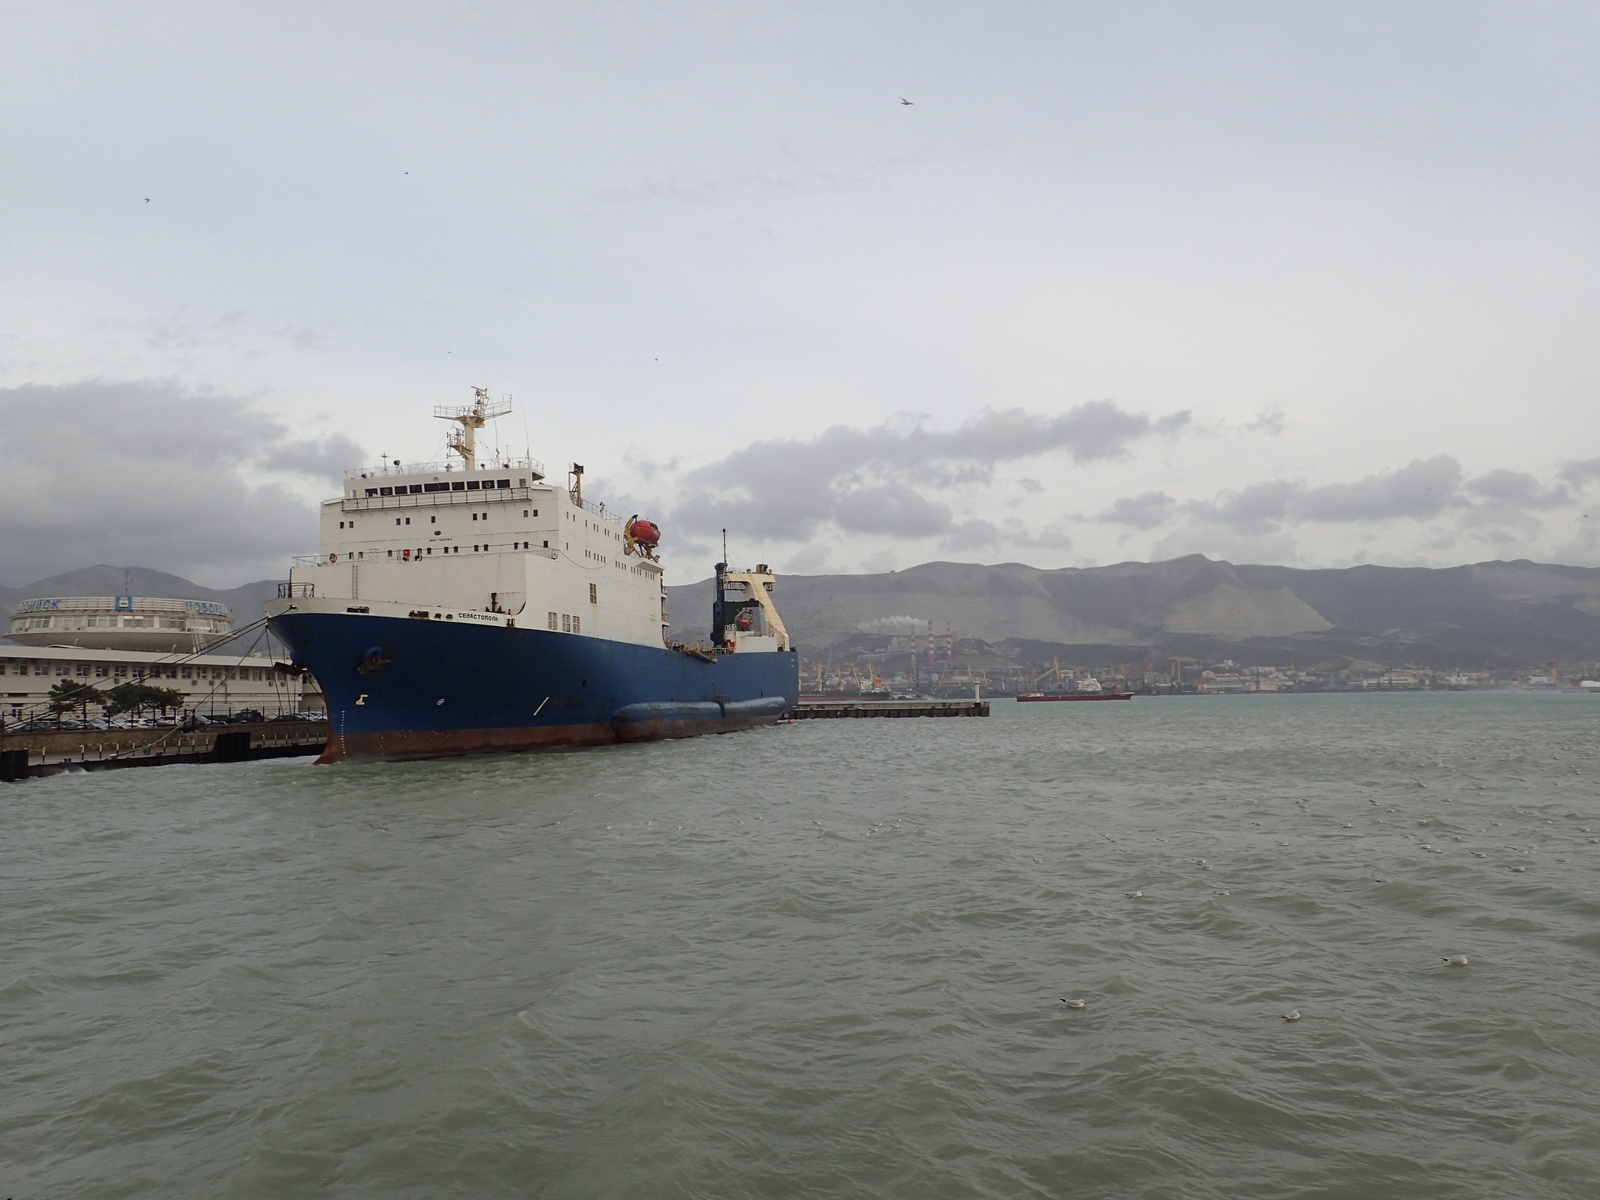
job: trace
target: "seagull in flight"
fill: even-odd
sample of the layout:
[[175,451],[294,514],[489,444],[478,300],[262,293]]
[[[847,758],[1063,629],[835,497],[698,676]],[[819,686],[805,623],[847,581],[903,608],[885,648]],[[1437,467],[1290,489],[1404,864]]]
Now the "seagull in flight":
[[901,104],[905,106],[911,106],[915,103],[906,98],[902,97],[900,99]]

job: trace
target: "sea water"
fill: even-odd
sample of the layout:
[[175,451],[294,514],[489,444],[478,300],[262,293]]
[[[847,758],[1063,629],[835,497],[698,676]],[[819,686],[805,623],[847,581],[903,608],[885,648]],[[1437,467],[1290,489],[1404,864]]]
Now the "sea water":
[[4,1023],[0,1197],[168,1197],[1559,1197],[1600,1195],[1600,696],[1503,693],[1196,697],[1040,706],[996,700],[991,719],[817,721],[673,743],[410,764],[316,767],[304,760],[61,776],[0,787],[0,1017]]

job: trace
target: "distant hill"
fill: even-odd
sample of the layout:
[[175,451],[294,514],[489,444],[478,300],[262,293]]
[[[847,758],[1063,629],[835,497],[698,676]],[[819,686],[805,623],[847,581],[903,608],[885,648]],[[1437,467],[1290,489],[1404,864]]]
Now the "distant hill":
[[[1232,564],[1191,556],[1160,563],[1125,563],[1100,568],[1043,570],[1018,564],[986,565],[936,562],[882,575],[780,576],[776,600],[799,647],[812,652],[933,622],[936,630],[986,642],[1026,644],[1044,656],[1054,649],[1138,657],[1219,656],[1233,646],[1240,661],[1308,661],[1320,657],[1447,666],[1483,662],[1505,665],[1600,659],[1600,570],[1526,562],[1492,562],[1447,569],[1363,567],[1324,571]],[[668,590],[675,631],[695,636],[709,619],[710,579]]]
[[[1259,665],[1339,659],[1439,667],[1528,666],[1549,661],[1600,662],[1600,569],[1501,561],[1444,569],[1364,566],[1330,571],[1234,564],[1193,556],[1163,562],[1046,570],[1015,564],[928,563],[896,573],[778,577],[777,603],[798,645],[809,654],[934,627],[1038,661],[1060,651],[1077,661],[1224,656]],[[218,591],[151,569],[98,565],[0,592],[0,614],[7,615],[17,601],[38,596],[134,594],[212,600],[227,604],[241,627],[257,619],[277,588],[271,579]],[[711,580],[668,588],[674,635],[685,639],[709,635]]]

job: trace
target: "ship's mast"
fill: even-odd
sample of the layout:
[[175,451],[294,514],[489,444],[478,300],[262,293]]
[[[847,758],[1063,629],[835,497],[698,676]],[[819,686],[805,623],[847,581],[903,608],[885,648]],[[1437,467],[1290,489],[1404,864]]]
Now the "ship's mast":
[[465,470],[475,470],[479,465],[476,456],[475,435],[477,430],[484,427],[488,421],[512,412],[510,400],[498,403],[491,402],[487,388],[474,387],[476,401],[470,406],[435,406],[435,418],[457,422],[461,428],[447,435],[447,448],[461,457]]

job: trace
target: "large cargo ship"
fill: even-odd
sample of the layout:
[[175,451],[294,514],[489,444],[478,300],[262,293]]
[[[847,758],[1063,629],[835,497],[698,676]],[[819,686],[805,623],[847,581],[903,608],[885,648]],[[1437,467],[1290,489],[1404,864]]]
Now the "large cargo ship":
[[798,658],[773,601],[774,577],[764,564],[743,572],[719,562],[709,637],[675,639],[668,618],[659,530],[651,521],[621,517],[582,496],[583,468],[575,463],[564,485],[547,482],[542,465],[531,459],[479,460],[474,433],[507,410],[478,388],[474,405],[434,412],[460,426],[448,439],[450,461],[348,472],[342,495],[322,504],[319,554],[297,561],[267,612],[270,626],[321,685],[329,711],[329,741],[320,761],[415,759],[477,752],[601,744],[723,732],[777,721],[799,701]]

